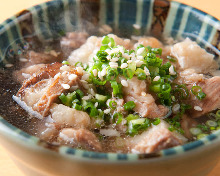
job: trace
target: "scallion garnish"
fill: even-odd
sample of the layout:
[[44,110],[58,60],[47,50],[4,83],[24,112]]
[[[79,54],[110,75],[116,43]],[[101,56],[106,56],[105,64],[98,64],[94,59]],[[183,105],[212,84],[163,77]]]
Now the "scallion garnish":
[[167,59],[171,62],[176,62],[177,61],[176,58],[175,58],[171,56],[167,56]]
[[208,120],[207,122],[206,120],[206,125],[210,127],[217,127],[218,124],[216,124],[218,123],[212,120]]
[[69,65],[71,64],[67,61],[63,61],[62,64],[65,65]]
[[216,119],[220,119],[220,110],[218,110],[215,115],[216,115]]
[[194,136],[196,136],[202,133],[202,130],[198,128],[191,128],[190,131]]
[[134,107],[135,109],[136,103],[135,105],[134,101],[128,101],[128,102],[124,104],[124,109],[127,111],[129,111],[133,109]]
[[194,86],[191,88],[191,92],[197,97],[197,99],[201,100],[205,98],[206,96],[206,95],[203,91],[202,93],[202,88],[199,86]]
[[114,101],[110,101],[109,103],[109,107],[112,109],[116,109],[117,103]]

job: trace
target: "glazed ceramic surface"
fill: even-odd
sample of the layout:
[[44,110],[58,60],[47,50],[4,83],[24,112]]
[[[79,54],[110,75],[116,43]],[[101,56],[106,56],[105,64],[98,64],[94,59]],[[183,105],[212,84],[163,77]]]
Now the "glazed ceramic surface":
[[[172,37],[178,40],[189,37],[211,52],[216,55],[216,60],[218,60],[220,36],[220,24],[218,20],[211,16],[198,10],[180,3],[160,0],[82,0],[56,0],[39,5],[23,11],[7,20],[0,25],[0,68],[9,70],[16,66],[16,61],[13,56],[24,50],[28,43],[33,40],[38,43],[42,43],[58,39],[67,32],[74,31],[85,31],[92,35],[96,35],[101,36],[105,34],[100,29],[105,23],[113,29],[113,33],[122,37],[126,37],[146,35],[152,35],[162,40],[168,37]],[[128,176],[137,175],[168,176],[181,175],[206,175],[218,160],[220,153],[218,149],[220,145],[220,130],[200,140],[185,145],[163,150],[157,153],[147,154],[120,154],[91,152],[62,146],[57,146],[46,143],[37,138],[26,133],[24,128],[16,122],[16,116],[11,119],[6,115],[3,115],[0,119],[0,139],[3,146],[8,149],[17,164],[29,175],[75,175],[79,176],[100,175],[124,175]],[[4,98],[3,91],[9,87],[0,85],[2,99]],[[14,65],[8,69],[9,63]]]

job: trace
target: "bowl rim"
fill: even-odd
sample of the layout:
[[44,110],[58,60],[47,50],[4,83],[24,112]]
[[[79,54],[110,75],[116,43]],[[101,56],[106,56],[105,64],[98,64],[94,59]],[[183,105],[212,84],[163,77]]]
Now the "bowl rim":
[[[214,143],[218,143],[220,146],[220,130],[219,130],[201,139],[183,145],[161,150],[161,151],[153,153],[147,154],[137,154],[129,153],[125,154],[119,153],[110,153],[96,152],[79,149],[69,147],[65,146],[58,146],[59,149],[57,153],[65,157],[69,157],[73,159],[81,159],[85,161],[92,161],[90,160],[113,162],[124,162],[147,161],[151,162],[154,160],[160,160],[177,157],[180,157],[187,154],[187,155],[191,154],[199,149],[203,149],[209,147]],[[29,134],[14,126],[7,121],[0,115],[0,134],[18,142],[34,149],[38,148],[43,150],[48,151],[49,150],[42,145],[39,145],[39,143],[44,143],[45,146],[49,143],[41,141],[38,137],[30,135]],[[193,12],[198,13],[202,13],[208,16],[207,17],[219,22],[218,19],[194,7],[190,6],[186,4],[175,1],[171,1],[170,4],[175,3],[178,5],[183,5],[186,7],[190,7]],[[28,8],[24,9],[31,12],[34,7],[45,5],[46,7],[51,3],[69,1],[67,0],[51,0],[53,1],[44,2]],[[14,15],[9,18],[3,21],[0,25],[4,27],[12,20],[17,19],[16,15]],[[153,0],[143,0],[146,1],[155,1]],[[53,149],[49,151],[54,151]],[[71,1],[77,1],[73,0]],[[167,0],[162,0],[165,1]]]

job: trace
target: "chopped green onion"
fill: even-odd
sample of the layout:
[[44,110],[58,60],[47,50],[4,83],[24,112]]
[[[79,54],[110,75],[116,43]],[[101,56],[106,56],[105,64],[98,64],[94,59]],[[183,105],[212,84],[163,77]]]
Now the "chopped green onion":
[[104,51],[98,51],[96,55],[100,61],[104,62],[107,61],[106,57],[109,56],[107,55],[109,54]]
[[168,129],[169,129],[172,133],[175,129],[173,125],[170,125]]
[[216,130],[220,130],[220,126],[219,125],[216,129]]
[[161,120],[159,118],[155,118],[152,123],[153,125],[157,125],[160,124]]
[[197,140],[199,140],[209,135],[207,134],[200,134],[197,136]]
[[107,71],[107,77],[106,77],[108,81],[115,80],[119,73],[118,73],[117,69],[113,68],[108,68]]
[[199,86],[194,86],[191,88],[191,92],[195,95],[199,94],[198,93],[202,91],[202,88]]
[[162,49],[160,48],[152,48],[151,51],[155,54],[159,54],[161,57],[162,53]]
[[111,39],[107,36],[105,36],[102,41],[102,44],[109,44],[110,40]]
[[171,62],[176,62],[177,61],[176,58],[175,58],[171,56],[167,56],[167,59]]
[[172,92],[175,96],[176,97],[181,100],[183,99],[187,99],[189,96],[189,91],[186,86],[185,84],[181,84],[181,85],[176,84],[174,87],[174,90],[173,88]]
[[208,127],[206,125],[202,125],[201,124],[197,125],[197,127],[204,131],[208,131]]
[[214,126],[210,127],[210,129],[211,131],[216,130],[216,127],[212,127]]
[[146,74],[144,73],[139,73],[138,75],[138,79],[141,80],[145,80],[146,78]]
[[106,80],[102,81],[95,78],[93,78],[93,83],[97,85],[105,85],[106,84]]
[[59,98],[64,105],[71,107],[72,106],[72,102],[75,98],[76,100],[76,92],[71,92],[73,93],[69,93],[66,95],[62,93],[59,97]]
[[84,111],[88,112],[91,117],[94,117],[98,115],[99,111],[97,110],[92,102],[87,102],[85,106],[83,107]]
[[199,86],[194,86],[191,88],[191,92],[197,97],[197,99],[201,100],[205,98],[206,96],[206,95],[203,91],[202,93],[202,88]]
[[135,109],[136,103],[135,105],[134,101],[128,101],[128,102],[124,104],[124,109],[127,111],[129,111],[133,109],[134,107]]
[[220,111],[219,109],[216,113],[216,119],[220,119]]
[[79,64],[82,68],[83,66],[82,62],[76,62],[75,64],[76,68]]
[[190,129],[191,135],[192,133],[195,137],[196,136],[202,133],[202,130],[198,128],[192,128]]
[[150,90],[156,93],[162,92],[161,91],[161,84],[156,84],[154,85],[150,85]]
[[145,46],[143,44],[139,44],[136,49],[137,51],[140,47],[141,48]]
[[84,95],[84,94],[80,89],[76,89],[78,90],[75,90],[76,94],[77,97],[81,99]]
[[128,134],[131,136],[133,136],[139,133],[140,132],[146,130],[149,126],[150,128],[150,123],[149,119],[145,118],[140,118],[138,119],[137,119],[129,121],[128,130]]
[[[123,118],[123,115],[120,113],[115,113],[113,116],[113,122],[115,123],[116,121],[116,124],[120,124]],[[117,122],[116,120],[117,118]]]
[[102,102],[106,102],[108,98],[108,97],[103,95],[97,94],[95,94],[95,98],[99,101]]
[[127,79],[131,79],[133,76],[134,75],[134,71],[133,71],[129,68],[125,69],[123,69],[123,74]]
[[69,65],[71,64],[67,61],[63,61],[62,64],[65,65]]
[[82,106],[79,105],[75,103],[76,104],[73,104],[72,108],[76,109],[77,110],[82,110]]
[[110,101],[109,103],[109,107],[112,109],[116,109],[117,103],[114,101]]
[[206,96],[207,95],[203,92],[199,92],[197,96],[198,99],[201,100],[205,98]]
[[127,122],[131,122],[129,121],[134,120],[140,118],[138,115],[129,114],[126,118]]
[[110,81],[111,85],[111,86],[113,89],[113,93],[114,95],[118,95],[121,94],[122,91],[121,90],[122,85],[117,83],[116,81]]
[[208,120],[206,123],[206,125],[210,127],[214,127],[218,126],[217,122],[216,122],[212,120]]

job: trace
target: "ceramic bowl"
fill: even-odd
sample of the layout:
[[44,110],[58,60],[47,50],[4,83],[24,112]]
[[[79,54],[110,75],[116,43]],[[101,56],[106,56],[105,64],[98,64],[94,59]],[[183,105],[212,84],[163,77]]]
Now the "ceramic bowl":
[[[0,139],[1,145],[4,146],[18,166],[28,175],[49,175],[66,176],[70,175],[83,176],[135,176],[149,175],[154,176],[185,176],[196,175],[200,176],[205,175],[213,168],[218,161],[220,153],[220,130],[200,140],[151,154],[127,154],[99,153],[48,144],[42,141],[37,137],[27,134],[23,122],[18,120],[23,118],[18,113],[15,115],[11,112],[16,110],[10,108],[13,103],[10,96],[16,86],[10,81],[3,83],[3,79],[10,79],[10,74],[3,75],[2,70],[12,71],[17,63],[14,55],[18,54],[33,39],[38,42],[42,42],[57,39],[67,32],[81,30],[86,31],[91,35],[103,35],[101,29],[105,23],[111,27],[114,33],[122,37],[129,37],[132,35],[153,35],[160,39],[168,36],[178,39],[189,37],[211,52],[218,56],[220,45],[220,24],[218,20],[211,16],[201,11],[186,5],[176,2],[171,2],[163,0],[86,0],[57,0],[38,5],[23,11],[8,19],[0,25],[0,61],[1,73],[0,86],[1,96]],[[3,107],[7,106],[6,111],[2,112]]]

